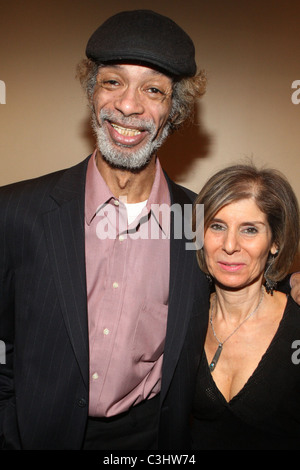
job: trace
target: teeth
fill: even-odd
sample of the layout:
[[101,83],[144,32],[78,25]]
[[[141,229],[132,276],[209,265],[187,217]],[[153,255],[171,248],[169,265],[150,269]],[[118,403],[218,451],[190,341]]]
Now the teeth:
[[116,131],[122,135],[127,136],[135,136],[140,134],[141,133],[139,130],[124,128],[115,124],[111,124],[114,129],[116,129]]

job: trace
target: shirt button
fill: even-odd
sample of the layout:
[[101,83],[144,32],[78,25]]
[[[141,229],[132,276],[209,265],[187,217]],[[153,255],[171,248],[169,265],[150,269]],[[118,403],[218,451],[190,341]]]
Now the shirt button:
[[107,328],[106,328],[103,330],[103,334],[106,335],[110,334],[109,333],[109,329]]
[[119,286],[120,285],[116,282],[113,283],[113,288],[118,288]]
[[114,204],[115,206],[119,206],[119,201],[118,200],[114,200]]
[[99,377],[97,372],[95,372],[92,376],[93,380],[97,380],[98,378]]
[[122,235],[119,236],[119,241],[124,241],[125,239],[126,238]]

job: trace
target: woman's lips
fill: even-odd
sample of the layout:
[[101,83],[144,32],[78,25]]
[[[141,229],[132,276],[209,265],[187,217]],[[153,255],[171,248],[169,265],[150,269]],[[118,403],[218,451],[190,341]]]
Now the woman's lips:
[[229,272],[234,272],[238,271],[244,267],[246,265],[243,263],[231,263],[223,262],[219,261],[218,264],[222,269],[223,270]]
[[127,127],[124,127],[118,124],[110,122],[111,121],[106,121],[112,140],[118,144],[128,146],[132,146],[137,145],[145,138],[146,131],[139,129]]

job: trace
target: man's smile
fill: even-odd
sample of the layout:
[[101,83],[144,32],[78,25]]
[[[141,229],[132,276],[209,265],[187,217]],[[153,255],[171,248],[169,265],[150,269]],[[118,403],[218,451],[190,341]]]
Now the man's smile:
[[145,138],[149,133],[148,129],[146,129],[147,125],[142,126],[138,125],[134,126],[134,124],[126,126],[112,121],[106,118],[103,122],[106,126],[112,142],[118,145],[129,146],[136,146],[140,144]]
[[137,129],[134,129],[122,127],[116,124],[112,123],[111,122],[111,126],[119,133],[125,136],[133,136],[141,134],[141,131]]

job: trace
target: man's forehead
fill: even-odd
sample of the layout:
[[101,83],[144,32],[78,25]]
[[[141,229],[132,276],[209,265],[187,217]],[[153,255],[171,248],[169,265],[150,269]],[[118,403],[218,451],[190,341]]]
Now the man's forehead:
[[114,72],[127,73],[133,71],[137,75],[149,76],[153,76],[159,78],[166,79],[172,81],[172,78],[167,75],[161,71],[158,70],[147,65],[141,64],[134,64],[127,62],[122,62],[118,63],[101,65],[98,70],[98,74],[109,72]]

